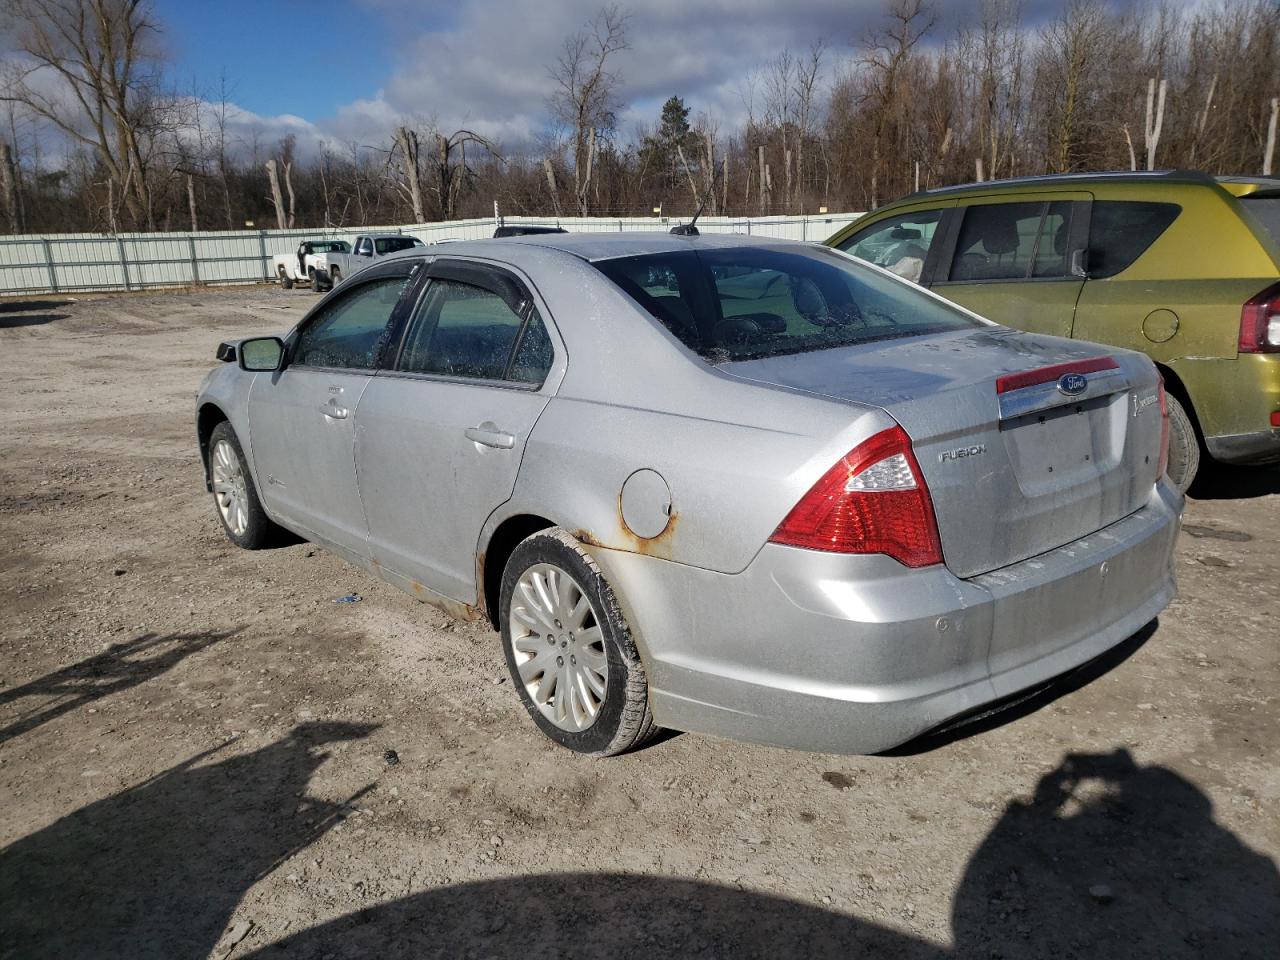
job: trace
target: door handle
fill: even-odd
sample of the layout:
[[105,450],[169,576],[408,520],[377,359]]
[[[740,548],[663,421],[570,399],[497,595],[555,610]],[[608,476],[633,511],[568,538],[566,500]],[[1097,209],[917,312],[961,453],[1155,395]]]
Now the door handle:
[[348,409],[338,405],[336,399],[332,399],[327,403],[319,405],[321,412],[327,417],[334,419],[345,419],[348,415]]
[[501,431],[494,423],[487,421],[476,427],[470,427],[463,430],[466,438],[478,444],[497,449],[512,449],[515,444],[515,438],[512,434]]

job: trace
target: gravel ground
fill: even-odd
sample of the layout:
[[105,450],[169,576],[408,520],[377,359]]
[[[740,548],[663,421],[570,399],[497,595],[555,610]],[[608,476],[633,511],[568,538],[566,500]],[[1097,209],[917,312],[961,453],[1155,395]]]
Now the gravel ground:
[[0,650],[0,956],[77,958],[710,956],[1275,957],[1280,937],[1277,615],[1280,611],[1280,472],[1226,471],[1188,509],[1178,557],[1181,599],[1103,665],[979,727],[876,757],[823,756],[675,734],[636,754],[604,761],[579,758],[547,743],[524,714],[506,677],[497,635],[453,620],[305,543],[249,554],[227,543],[203,486],[194,438],[192,397],[220,339],[285,328],[315,300],[310,292],[259,288],[0,303],[4,430],[0,432]]

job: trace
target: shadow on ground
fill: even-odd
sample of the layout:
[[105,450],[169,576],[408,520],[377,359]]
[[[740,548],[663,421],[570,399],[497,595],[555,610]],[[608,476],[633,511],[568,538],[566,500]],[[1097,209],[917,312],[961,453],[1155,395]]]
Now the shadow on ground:
[[160,635],[148,633],[128,641],[113,645],[105,651],[23,685],[0,691],[0,708],[15,707],[16,718],[0,729],[0,744],[105,696],[125,690],[160,676],[188,656],[238,633],[242,627],[226,631]]
[[7,329],[47,324],[53,322],[66,319],[70,315],[63,313],[16,313],[0,310],[0,329]]
[[1201,473],[1188,493],[1191,498],[1201,500],[1224,500],[1251,499],[1280,493],[1280,466],[1256,466],[1250,467],[1202,462]]
[[[952,947],[948,949],[840,911],[726,886],[661,877],[579,872],[521,876],[436,889],[368,907],[257,948],[254,960],[449,957],[533,958],[546,957],[981,957],[1270,957],[1280,939],[1280,877],[1274,864],[1214,821],[1211,803],[1193,784],[1168,768],[1139,765],[1126,750],[1107,754],[1070,756],[1039,781],[1030,800],[1012,800],[965,866],[952,902]],[[374,726],[307,722],[276,743],[232,757],[233,743],[211,750],[107,799],[91,804],[0,850],[0,957],[199,959],[248,953],[220,938],[246,891],[325,833],[370,786],[340,804],[307,796],[308,785],[331,743],[368,737]],[[828,802],[856,805],[856,792],[842,792]],[[837,870],[857,871],[857,860],[841,859]]]
[[57,957],[69,960],[152,958],[204,960],[214,948],[232,911],[249,888],[329,829],[364,790],[341,805],[304,796],[313,771],[326,759],[325,744],[366,737],[377,727],[340,723],[308,723],[297,726],[288,737],[260,749],[218,760],[218,753],[235,749],[230,743],[198,755],[134,787],[83,808],[0,850],[0,957]]

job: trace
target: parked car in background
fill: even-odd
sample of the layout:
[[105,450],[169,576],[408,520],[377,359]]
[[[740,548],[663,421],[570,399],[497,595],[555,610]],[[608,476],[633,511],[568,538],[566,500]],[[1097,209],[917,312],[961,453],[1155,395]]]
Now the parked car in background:
[[342,251],[333,251],[317,260],[317,273],[321,278],[322,288],[330,288],[335,286],[352,273],[387,256],[418,248],[425,248],[425,243],[414,237],[396,234],[369,234],[356,236],[353,247]]
[[352,247],[344,240],[308,240],[300,243],[295,253],[273,255],[274,273],[281,286],[289,290],[296,284],[307,284],[317,293],[328,285],[327,258],[330,254],[342,256],[350,253]]
[[502,225],[496,228],[493,237],[498,238],[521,236],[529,236],[568,233],[563,227],[539,225],[517,224],[515,225]]
[[1203,453],[1222,462],[1246,464],[1280,462],[1280,179],[1216,178],[1193,172],[1072,175],[997,181],[919,192],[881,208],[833,236],[827,243],[885,268],[997,322],[1026,331],[1093,341],[1143,351],[1157,363],[1168,389],[1171,430],[1170,475],[1184,492],[1195,478]]
[[564,234],[461,242],[430,258],[404,253],[354,275],[284,335],[225,343],[197,398],[197,434],[218,516],[233,543],[254,549],[282,525],[419,597],[499,629],[514,686],[534,721],[554,741],[577,751],[609,755],[639,744],[659,725],[829,752],[881,752],[962,713],[1038,685],[1099,655],[1149,622],[1174,596],[1173,550],[1182,500],[1165,476],[1165,400],[1154,364],[1140,353],[1003,329],[867,264],[815,245],[736,237],[660,234]]

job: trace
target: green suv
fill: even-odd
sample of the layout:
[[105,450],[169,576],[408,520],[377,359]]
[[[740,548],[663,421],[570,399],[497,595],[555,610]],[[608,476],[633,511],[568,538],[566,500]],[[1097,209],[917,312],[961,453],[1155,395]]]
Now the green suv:
[[987,182],[920,192],[878,209],[830,238],[827,243],[918,283],[994,321],[1026,331],[1087,340],[1143,351],[1158,364],[1168,390],[1170,429],[1169,475],[1182,491],[1191,485],[1204,453],[1218,461],[1245,464],[1280,462],[1280,179],[1214,178],[1191,171],[1050,176]]

